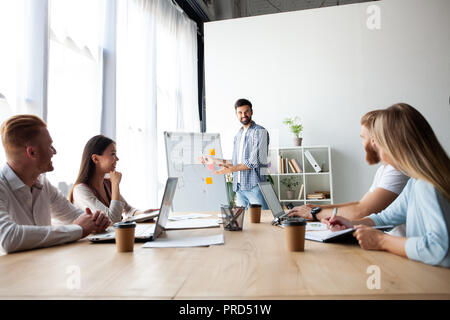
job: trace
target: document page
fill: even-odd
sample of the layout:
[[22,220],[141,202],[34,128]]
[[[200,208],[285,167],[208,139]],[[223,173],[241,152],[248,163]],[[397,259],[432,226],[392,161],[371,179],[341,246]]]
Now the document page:
[[212,215],[210,214],[196,213],[192,213],[190,214],[186,214],[170,215],[168,219],[171,220],[175,221],[182,220],[193,219],[209,217]]
[[188,229],[206,228],[219,227],[219,225],[217,219],[185,219],[187,220],[169,221],[167,223],[165,229],[167,230]]
[[[344,230],[336,231],[327,230],[323,231],[307,231],[305,234],[305,239],[310,240],[323,242],[328,240],[333,239],[345,234],[351,234],[356,230],[353,228],[349,228]],[[372,228],[374,228],[382,231],[391,229],[393,228],[392,224],[387,226],[376,226]]]
[[143,248],[171,248],[194,247],[203,247],[213,245],[219,245],[224,244],[224,239],[223,234],[219,234],[215,235],[209,236],[189,237],[181,239],[159,238],[154,241],[147,242],[143,246]]

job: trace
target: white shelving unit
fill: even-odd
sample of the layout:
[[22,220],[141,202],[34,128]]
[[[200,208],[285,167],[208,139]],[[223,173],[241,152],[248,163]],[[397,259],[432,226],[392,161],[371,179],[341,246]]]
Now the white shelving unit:
[[[332,179],[331,151],[330,146],[302,146],[298,147],[291,147],[272,149],[269,150],[269,160],[270,164],[269,173],[274,182],[274,189],[281,203],[286,204],[290,202],[297,206],[310,203],[325,204],[333,204],[334,197]],[[302,168],[302,173],[280,173],[281,169],[279,165],[279,156],[289,159],[296,159]],[[292,176],[296,177],[299,184],[295,192],[294,199],[287,199],[286,192],[286,188],[282,185],[281,180]],[[306,194],[314,193],[316,191],[330,191],[330,198],[324,199],[306,199]],[[305,151],[309,151],[321,167],[323,171],[317,174],[305,156]],[[304,187],[301,199],[298,199],[300,188],[303,183]]]

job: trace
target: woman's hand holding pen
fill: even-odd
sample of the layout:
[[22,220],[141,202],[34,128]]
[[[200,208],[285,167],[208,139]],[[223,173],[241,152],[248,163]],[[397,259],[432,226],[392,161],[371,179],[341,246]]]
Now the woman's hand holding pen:
[[328,229],[332,230],[333,231],[338,231],[343,230],[348,228],[352,228],[354,227],[353,223],[349,220],[341,216],[335,216],[333,215],[332,217],[328,217],[321,220],[321,222],[327,225]]

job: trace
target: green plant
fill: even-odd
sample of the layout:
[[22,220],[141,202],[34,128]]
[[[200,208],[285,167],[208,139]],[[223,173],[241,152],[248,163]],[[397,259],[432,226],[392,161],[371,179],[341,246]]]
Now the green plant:
[[301,183],[297,180],[296,180],[294,176],[290,176],[286,178],[285,178],[280,181],[281,183],[282,184],[287,187],[288,190],[295,190],[295,186],[296,187]]
[[297,117],[293,117],[295,118],[287,118],[282,122],[287,125],[288,125],[292,133],[293,133],[298,139],[300,134],[303,130],[303,126],[300,122],[300,119]]
[[228,195],[229,203],[230,206],[233,207],[235,206],[236,197],[236,193],[233,190],[233,174],[231,173],[227,174],[226,175],[226,183]]

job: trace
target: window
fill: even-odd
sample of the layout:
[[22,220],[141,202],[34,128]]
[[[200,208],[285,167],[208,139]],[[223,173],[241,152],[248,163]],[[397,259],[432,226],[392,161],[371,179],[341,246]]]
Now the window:
[[197,100],[197,42],[196,25],[178,8],[171,1],[161,0],[132,0],[119,2],[118,16],[117,69],[117,144],[120,161],[119,166],[125,170],[121,185],[121,191],[129,202],[135,206],[141,208],[158,207],[167,176],[165,149],[163,131],[200,131]]
[[67,192],[68,186],[74,182],[80,165],[82,152],[86,143],[91,137],[100,133],[102,102],[102,46],[105,2],[98,0],[58,0],[50,2],[49,9],[50,40],[49,45],[48,105],[47,118],[48,128],[52,136],[57,153],[53,159],[55,170],[47,175],[52,183],[63,191]]
[[[13,0],[2,0],[0,3],[0,37],[1,41],[0,54],[0,124],[18,111],[23,104],[23,100],[19,99],[19,95],[20,89],[19,84],[22,79],[21,66],[24,66],[24,52],[23,48],[24,28],[24,5],[23,1]],[[2,145],[0,142],[0,163],[3,164],[6,159]]]

